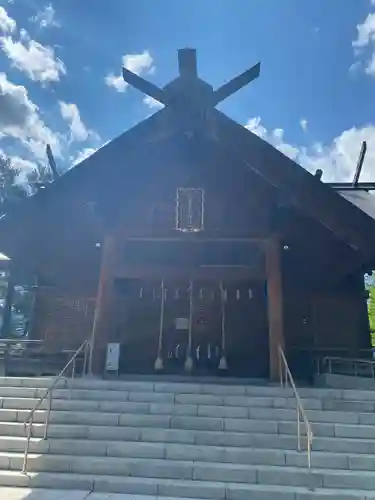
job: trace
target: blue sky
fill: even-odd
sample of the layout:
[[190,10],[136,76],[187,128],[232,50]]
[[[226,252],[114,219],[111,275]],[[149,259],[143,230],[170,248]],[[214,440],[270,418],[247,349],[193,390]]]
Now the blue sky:
[[259,61],[263,64],[260,78],[221,105],[221,109],[240,123],[270,142],[311,171],[323,167],[325,180],[348,180],[352,176],[362,140],[368,140],[368,150],[362,180],[375,180],[375,0],[158,0],[54,0],[50,3],[40,0],[0,0],[0,151],[10,156],[15,166],[28,170],[38,163],[45,163],[44,145],[50,142],[59,165],[63,170],[157,110],[156,103],[146,99],[141,93],[126,86],[120,77],[122,64],[161,86],[177,75],[177,48],[189,47],[197,48],[200,76],[216,87]]

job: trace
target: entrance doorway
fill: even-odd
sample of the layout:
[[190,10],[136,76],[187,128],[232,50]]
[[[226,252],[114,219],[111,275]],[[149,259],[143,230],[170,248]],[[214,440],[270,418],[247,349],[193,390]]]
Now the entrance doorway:
[[157,372],[166,374],[223,375],[246,377],[268,377],[268,333],[266,300],[263,283],[252,283],[248,281],[227,283],[213,280],[154,280],[127,279],[118,281],[118,340],[121,344],[120,372],[125,373],[149,374]]
[[167,282],[165,288],[165,300],[162,351],[165,372],[172,373],[191,372],[195,374],[208,375],[216,374],[223,352],[222,346],[221,309],[221,292],[218,282],[180,280]]

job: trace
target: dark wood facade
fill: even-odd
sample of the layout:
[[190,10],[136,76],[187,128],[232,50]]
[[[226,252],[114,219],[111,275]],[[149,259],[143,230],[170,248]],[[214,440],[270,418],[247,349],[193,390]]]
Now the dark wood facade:
[[[237,376],[278,377],[278,346],[283,347],[295,366],[306,364],[304,354],[312,351],[345,350],[353,354],[371,347],[362,274],[373,265],[375,254],[375,223],[372,218],[268,144],[215,109],[216,93],[193,74],[184,72],[180,51],[180,77],[155,95],[166,104],[165,108],[108,144],[0,221],[1,250],[12,258],[14,263],[38,274],[39,282],[33,326],[33,336],[45,339],[51,350],[78,346],[87,338],[93,341],[92,369],[100,374],[103,370],[106,346],[111,340],[122,344],[121,371],[149,373],[155,370],[155,360],[162,358],[164,372],[188,371],[203,374],[221,371]],[[202,221],[199,231],[182,232],[176,229],[179,208],[177,194],[179,188],[199,188],[204,195]],[[178,320],[185,320],[185,328],[176,327]],[[132,82],[143,90],[142,80]],[[192,366],[185,366],[186,359],[191,357]],[[227,365],[218,367],[224,356]]]

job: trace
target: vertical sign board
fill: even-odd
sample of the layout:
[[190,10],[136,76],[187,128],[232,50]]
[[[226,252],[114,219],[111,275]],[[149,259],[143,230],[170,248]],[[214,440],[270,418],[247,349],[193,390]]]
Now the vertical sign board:
[[105,367],[105,371],[112,372],[119,372],[120,349],[120,343],[108,343],[107,345],[106,362]]

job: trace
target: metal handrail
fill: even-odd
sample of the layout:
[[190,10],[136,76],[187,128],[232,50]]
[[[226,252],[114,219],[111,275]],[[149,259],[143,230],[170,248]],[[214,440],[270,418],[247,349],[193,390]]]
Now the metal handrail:
[[27,473],[27,467],[30,444],[30,442],[32,435],[32,429],[35,413],[37,411],[48,396],[48,406],[45,423],[44,434],[43,439],[47,439],[50,420],[50,416],[52,407],[52,401],[53,391],[60,380],[64,375],[70,366],[72,366],[70,392],[70,399],[72,398],[73,382],[75,376],[76,364],[76,360],[79,354],[84,350],[84,357],[82,374],[84,374],[87,368],[88,352],[91,343],[86,339],[76,351],[68,362],[57,376],[52,384],[40,398],[34,408],[30,412],[24,422],[24,428],[27,429],[26,441],[22,471],[23,473]]
[[280,345],[278,349],[279,353],[279,359],[280,381],[281,387],[288,387],[288,379],[291,386],[296,400],[297,406],[297,441],[298,451],[301,451],[301,416],[306,430],[307,444],[307,448],[308,468],[311,469],[311,452],[313,436],[312,428],[305,411],[300,397],[297,390],[296,386],[284,353]]
[[[324,365],[328,366],[328,373],[334,373],[333,366],[334,363],[338,363],[345,367],[349,364],[353,365],[354,369],[354,375],[359,377],[359,367],[364,365],[365,366],[371,366],[371,374],[372,378],[375,378],[375,360],[373,359],[349,358],[345,357],[333,356],[324,356],[326,357],[316,359],[317,371],[319,376],[324,370]],[[322,366],[323,370],[320,370]]]

